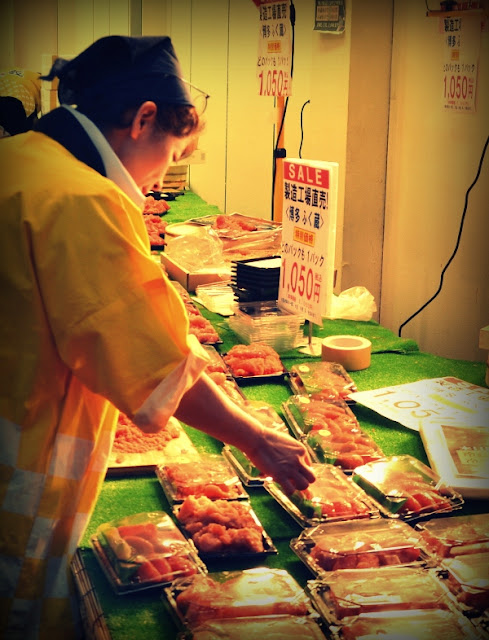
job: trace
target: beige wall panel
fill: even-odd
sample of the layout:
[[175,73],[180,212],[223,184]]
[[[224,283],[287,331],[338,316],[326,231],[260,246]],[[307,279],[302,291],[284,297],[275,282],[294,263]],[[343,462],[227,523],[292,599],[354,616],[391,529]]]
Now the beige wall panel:
[[190,79],[193,84],[210,94],[205,116],[205,129],[199,140],[199,147],[205,154],[205,163],[190,165],[190,182],[194,190],[209,203],[217,206],[225,211],[226,186],[227,97],[228,93],[228,16],[227,3],[220,0],[215,0],[211,2],[194,4],[192,14],[192,40],[191,44],[192,56]]
[[[392,48],[393,0],[377,0],[367,3],[356,0],[352,5],[351,42],[349,85],[346,168],[345,183],[345,201],[343,241],[342,289],[360,285],[365,286],[372,294],[380,308],[385,194],[385,184],[389,114],[390,71]],[[378,311],[374,318],[378,319]]]
[[[438,288],[442,270],[454,250],[461,219],[466,191],[474,180],[485,140],[489,131],[489,46],[487,29],[481,36],[476,114],[445,112],[442,105],[443,36],[437,18],[425,18],[425,2],[418,0],[411,3],[395,2],[394,39],[385,237],[380,321],[394,331],[434,295]],[[458,253],[445,274],[442,291],[430,305],[404,327],[402,335],[417,340],[422,350],[448,357],[484,360],[486,355],[478,348],[479,329],[486,325],[489,317],[489,253],[487,244],[489,208],[489,164],[487,156],[479,180],[470,195],[464,228]]]

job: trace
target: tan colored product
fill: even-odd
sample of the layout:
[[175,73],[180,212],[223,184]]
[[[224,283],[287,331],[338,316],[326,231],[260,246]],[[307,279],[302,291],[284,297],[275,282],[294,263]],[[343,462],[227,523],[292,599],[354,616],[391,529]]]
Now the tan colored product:
[[345,335],[337,335],[325,338],[322,342],[322,360],[341,364],[347,371],[353,371],[365,369],[370,366],[371,356],[371,342],[365,338],[359,336]]

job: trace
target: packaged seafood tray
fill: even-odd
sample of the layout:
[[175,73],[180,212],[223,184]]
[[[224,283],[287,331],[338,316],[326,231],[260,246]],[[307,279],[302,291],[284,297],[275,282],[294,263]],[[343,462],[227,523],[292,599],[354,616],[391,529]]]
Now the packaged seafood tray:
[[170,504],[181,503],[189,495],[196,497],[205,496],[211,499],[222,499],[229,500],[249,498],[241,481],[232,467],[222,455],[216,454],[201,453],[197,460],[181,462],[174,460],[157,466],[155,470],[158,479]]
[[365,492],[352,482],[346,474],[334,465],[313,463],[312,467],[317,479],[305,490],[301,491],[297,490],[290,496],[285,495],[279,485],[271,480],[265,483],[265,488],[290,515],[303,527],[311,527],[323,522],[332,522],[365,518],[380,517],[379,509],[372,502]]
[[202,346],[209,359],[208,363],[205,370],[211,377],[213,377],[218,384],[222,377],[228,378],[232,377],[230,372],[221,355],[216,348],[212,345],[203,344]]
[[241,500],[211,500],[204,496],[199,497],[189,496],[181,503],[173,506],[173,513],[184,534],[193,541],[202,559],[226,559],[232,557],[237,557],[242,559],[257,558],[271,554],[276,554],[277,550],[252,508],[249,501]]
[[375,614],[366,614],[346,620],[340,627],[330,627],[333,640],[373,640],[379,638],[403,640],[425,640],[429,639],[458,640],[481,640],[480,632],[459,612],[446,610],[426,609],[428,610],[394,611]]
[[461,507],[464,502],[462,496],[441,482],[440,477],[426,465],[412,456],[408,455],[386,457],[356,468],[353,475],[353,480],[378,504],[381,511],[386,517],[399,518],[412,521],[421,518],[453,511]]
[[489,552],[484,552],[458,556],[454,558],[446,558],[440,563],[440,567],[445,571],[445,580],[448,587],[455,596],[462,610],[474,616],[479,614],[489,608]]
[[319,622],[309,617],[304,617],[289,615],[280,615],[276,616],[258,616],[208,620],[191,631],[183,632],[178,636],[178,640],[252,640],[272,638],[283,640],[324,640],[325,636]]
[[241,406],[245,405],[247,403],[247,399],[242,390],[234,378],[230,378],[226,376],[222,376],[213,375],[213,380],[227,396],[237,404]]
[[188,316],[189,324],[189,333],[195,336],[200,343],[204,345],[213,345],[222,344],[222,340],[213,325],[208,319],[204,317],[187,290],[177,281],[172,281],[172,284],[177,291],[181,298]]
[[100,525],[90,541],[95,556],[115,592],[120,595],[171,584],[177,578],[208,572],[207,568],[200,558],[194,545],[185,538],[168,514],[161,512],[149,512],[133,515]]
[[445,482],[456,490],[464,497],[474,499],[489,499],[489,431],[487,427],[489,423],[481,419],[480,426],[464,424],[451,425],[424,422],[420,423],[420,434],[431,466],[442,478]]
[[234,345],[227,353],[223,355],[223,359],[232,375],[237,382],[250,381],[271,381],[285,378],[286,370],[277,352],[266,343],[255,342],[248,345],[240,344]]
[[266,344],[279,353],[292,350],[303,337],[302,326],[304,322],[304,317],[282,309],[277,304],[276,300],[249,302],[241,301],[234,306],[234,315],[229,318],[229,327],[247,344],[258,342]]
[[312,362],[302,363],[291,366],[289,372],[289,383],[293,393],[297,395],[304,395],[313,394],[333,400],[337,398],[353,403],[349,398],[350,393],[357,391],[356,384],[341,364],[337,363],[322,361],[314,361]]
[[311,580],[307,582],[306,591],[325,622],[329,625],[339,625],[345,619],[368,613],[379,613],[389,611],[405,611],[431,609],[453,610],[455,606],[454,601],[448,590],[438,578],[435,570],[418,567],[404,567],[393,566],[373,569],[347,569],[331,572],[326,580]]
[[176,459],[184,461],[197,458],[199,454],[193,443],[177,419],[173,417],[170,418],[165,428],[156,433],[143,433],[128,417],[120,413],[113,445],[111,450],[107,472],[107,476],[153,474],[157,464],[169,460]]
[[324,523],[305,529],[298,537],[291,540],[290,547],[316,577],[327,580],[331,571],[347,569],[369,569],[390,566],[426,566],[428,555],[421,543],[419,533],[403,521],[396,521],[383,518],[366,519],[331,523]]
[[330,400],[309,394],[292,396],[282,404],[284,415],[293,433],[306,444],[314,462],[334,464],[344,471],[350,471],[370,461],[382,458],[384,454],[380,448],[370,436],[361,427],[356,417],[346,402],[340,399]]
[[176,623],[182,629],[193,630],[207,621],[275,615],[319,618],[304,590],[286,570],[259,566],[247,569],[222,571],[192,576],[176,581],[163,591],[163,600]]
[[489,513],[442,517],[416,524],[416,528],[424,541],[428,550],[438,559],[448,558],[467,554],[489,552]]

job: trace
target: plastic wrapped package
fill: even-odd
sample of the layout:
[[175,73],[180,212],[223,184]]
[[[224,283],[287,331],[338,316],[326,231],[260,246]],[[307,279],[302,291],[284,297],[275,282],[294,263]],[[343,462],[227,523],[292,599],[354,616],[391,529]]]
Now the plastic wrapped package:
[[366,614],[350,620],[340,627],[339,639],[344,640],[376,640],[380,638],[385,638],[391,640],[426,640],[430,639],[457,640],[481,640],[478,632],[462,614],[452,611],[430,609],[419,611],[402,611],[388,612],[381,614]]
[[232,618],[219,620],[211,620],[204,623],[187,634],[183,633],[180,640],[257,640],[257,638],[283,640],[324,640],[325,636],[317,621],[310,618],[286,615],[267,616]]
[[197,460],[185,461],[181,462],[174,460],[157,466],[155,471],[166,496],[170,503],[182,502],[188,495],[199,496],[205,496],[211,499],[249,499],[239,478],[231,466],[222,455],[202,453]]
[[199,557],[193,544],[184,537],[169,515],[163,512],[149,512],[128,516],[120,520],[101,524],[90,541],[96,558],[115,592],[119,594],[123,594],[169,584],[177,578],[202,573],[206,573],[207,569]]
[[361,427],[357,419],[346,402],[340,399],[334,400],[327,400],[324,396],[310,395],[294,395],[282,404],[285,417],[291,429],[297,437],[303,440],[310,452],[312,458],[314,462],[334,464],[345,471],[350,471],[363,464],[383,457],[383,452],[375,442]]
[[435,514],[450,512],[462,506],[463,502],[462,496],[442,483],[438,475],[432,471],[429,467],[410,455],[400,455],[387,457],[364,465],[355,469],[353,478],[379,505],[384,515],[410,520]]
[[298,364],[291,367],[289,373],[289,379],[290,385],[294,394],[314,394],[317,396],[325,396],[326,399],[331,399],[340,398],[347,401],[350,393],[355,392],[357,388],[353,380],[341,364],[323,361],[317,361]]
[[417,524],[416,527],[419,531],[429,550],[439,559],[474,553],[489,552],[489,513],[473,514],[440,518]]
[[448,572],[446,582],[449,588],[463,607],[473,612],[481,612],[489,608],[489,552],[475,554],[461,555],[454,558],[448,558],[442,561],[440,566]]
[[256,567],[251,569],[215,572],[204,576],[191,576],[175,582],[164,591],[166,602],[178,626],[194,629],[208,620],[277,615],[310,616],[314,611],[309,598],[297,582],[286,570],[261,567]]
[[372,503],[366,494],[339,469],[333,465],[325,464],[313,464],[312,467],[317,479],[304,491],[296,491],[290,496],[285,495],[274,481],[265,483],[265,487],[269,492],[300,525],[304,527],[314,526],[322,522],[331,522],[364,518],[379,517],[379,510]]
[[419,534],[405,522],[378,518],[374,519],[326,523],[304,529],[300,536],[291,540],[290,547],[316,577],[327,578],[329,572],[344,569],[374,569],[379,567],[408,565],[419,566],[425,564],[428,556],[421,543]]
[[377,613],[394,610],[439,609],[453,609],[454,603],[447,589],[438,578],[434,570],[421,567],[400,567],[396,566],[373,569],[344,570],[331,572],[326,580],[312,580],[307,583],[307,589],[317,609],[328,624],[339,624],[343,619],[367,613]]

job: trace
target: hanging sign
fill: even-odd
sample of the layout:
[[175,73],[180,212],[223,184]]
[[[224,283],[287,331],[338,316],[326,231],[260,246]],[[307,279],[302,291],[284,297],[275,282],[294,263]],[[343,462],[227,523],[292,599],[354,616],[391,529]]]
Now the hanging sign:
[[314,30],[330,33],[339,34],[343,33],[345,29],[345,0],[315,0],[315,21]]
[[282,219],[281,272],[278,303],[281,308],[303,316],[315,324],[322,325],[322,317],[329,314],[333,292],[334,278],[334,259],[336,230],[338,167],[337,163],[286,158],[283,163],[284,178],[283,185],[284,210]]
[[263,0],[259,6],[260,20],[259,47],[257,65],[257,74],[259,95],[272,96],[291,96],[292,31],[288,1]]
[[443,106],[445,110],[468,113],[475,113],[478,65],[481,34],[481,21],[479,16],[452,16],[440,18],[440,29],[444,35],[444,53],[442,83]]

